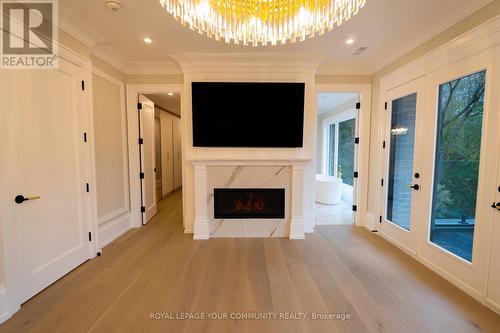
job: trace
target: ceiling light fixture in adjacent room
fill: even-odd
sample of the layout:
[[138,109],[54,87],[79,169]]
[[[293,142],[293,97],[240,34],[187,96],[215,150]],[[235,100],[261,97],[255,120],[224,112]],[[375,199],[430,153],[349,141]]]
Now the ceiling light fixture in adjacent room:
[[148,37],[146,37],[145,39],[144,37],[144,42],[147,44],[151,44],[152,43],[152,39]]
[[223,40],[228,43],[258,46],[271,44],[272,45],[290,43],[317,35],[321,35],[348,20],[360,10],[365,4],[367,0],[223,0],[159,0],[162,6],[176,19],[190,28],[217,40]]
[[168,96],[173,96],[175,94],[171,92],[170,93],[169,91]]
[[350,38],[351,39],[347,39],[346,42],[347,45],[351,45],[354,44],[354,39]]

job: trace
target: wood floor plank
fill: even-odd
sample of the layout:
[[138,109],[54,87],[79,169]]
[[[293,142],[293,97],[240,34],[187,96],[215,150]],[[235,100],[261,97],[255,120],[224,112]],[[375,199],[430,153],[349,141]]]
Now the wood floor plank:
[[[194,241],[191,235],[183,234],[181,192],[176,192],[160,202],[157,216],[143,228],[131,230],[104,249],[102,256],[85,263],[24,304],[19,312],[0,326],[0,332],[177,332],[181,333],[202,332],[329,332],[396,332],[498,332],[500,317],[383,239],[363,229],[350,226],[321,226],[304,241],[293,241],[286,239],[213,239],[206,241]],[[250,319],[200,320],[150,319],[151,314],[205,313],[224,315],[258,312],[275,314],[298,313],[350,313],[351,319],[346,321],[320,320],[254,320]]]

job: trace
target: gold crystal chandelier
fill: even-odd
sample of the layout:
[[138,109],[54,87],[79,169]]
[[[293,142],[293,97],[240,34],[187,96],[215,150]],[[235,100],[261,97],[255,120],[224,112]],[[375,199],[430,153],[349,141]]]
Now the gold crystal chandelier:
[[358,12],[365,4],[367,0],[160,0],[161,5],[176,19],[190,28],[217,40],[223,40],[227,43],[233,42],[237,44],[250,45],[275,45],[279,43],[302,41],[307,37],[311,37],[322,34],[340,25]]

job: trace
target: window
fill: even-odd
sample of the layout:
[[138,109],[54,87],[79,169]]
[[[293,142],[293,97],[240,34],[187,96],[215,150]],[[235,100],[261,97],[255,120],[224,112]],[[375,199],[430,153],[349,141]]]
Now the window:
[[355,119],[351,119],[339,123],[339,133],[338,156],[338,169],[341,173],[340,179],[341,177],[345,183],[353,187],[354,164],[355,132]]
[[355,140],[355,124],[354,112],[349,112],[325,121],[324,129],[327,133],[325,140],[327,140],[326,145],[327,146],[326,153],[326,173],[327,175],[341,178],[345,184],[353,186],[354,178]]
[[486,71],[482,71],[441,85],[439,89],[439,108],[438,112],[435,169],[432,207],[430,241],[443,248],[468,261],[472,260],[473,239],[476,220],[475,216],[476,208],[481,141]]

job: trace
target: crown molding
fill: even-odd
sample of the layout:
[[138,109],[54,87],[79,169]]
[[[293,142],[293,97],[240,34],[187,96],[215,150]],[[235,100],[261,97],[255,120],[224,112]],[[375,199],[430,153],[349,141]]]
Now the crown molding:
[[70,9],[63,3],[59,1],[59,29],[60,29],[78,40],[88,47],[90,48],[94,47],[97,43],[107,42],[108,40],[101,34],[94,29],[89,25],[82,20],[75,12]]
[[131,75],[145,75],[149,74],[164,75],[182,75],[182,70],[177,63],[172,59],[166,59],[162,61],[128,61],[126,65],[125,73]]
[[109,40],[90,26],[87,22],[83,21],[76,13],[60,2],[59,13],[59,28],[63,31],[79,41],[89,48],[89,52],[96,57],[114,67],[126,75],[175,75],[182,74],[182,70],[173,59],[166,59],[162,61],[133,61],[129,60],[121,53],[109,45]]
[[242,73],[249,72],[253,73],[258,72],[291,73],[316,73],[318,66],[324,61],[326,57],[312,54],[288,54],[254,53],[187,53],[172,55],[172,58],[177,61],[184,74],[199,72],[210,72],[227,73],[238,72]]

